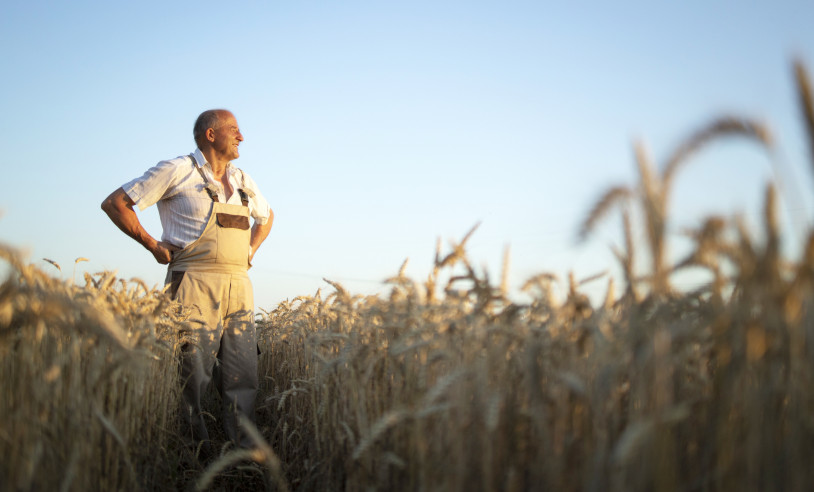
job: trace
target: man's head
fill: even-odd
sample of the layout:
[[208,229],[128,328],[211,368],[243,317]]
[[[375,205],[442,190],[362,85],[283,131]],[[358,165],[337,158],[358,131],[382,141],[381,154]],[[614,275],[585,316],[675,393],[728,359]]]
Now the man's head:
[[193,133],[196,144],[202,150],[212,149],[218,157],[228,160],[233,160],[239,157],[238,145],[244,140],[234,116],[230,111],[223,109],[206,110],[198,116],[193,129]]

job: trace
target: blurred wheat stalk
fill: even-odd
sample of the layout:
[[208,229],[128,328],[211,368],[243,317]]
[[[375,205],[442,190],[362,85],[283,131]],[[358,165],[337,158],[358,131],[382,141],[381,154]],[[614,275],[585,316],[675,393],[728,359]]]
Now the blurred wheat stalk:
[[128,284],[109,272],[87,277],[83,288],[55,279],[34,266],[25,264],[14,249],[0,244],[0,254],[12,267],[12,272],[0,288],[0,380],[3,386],[0,401],[0,452],[4,458],[0,464],[1,490],[119,490],[149,487],[156,471],[167,465],[155,451],[166,447],[176,410],[177,380],[175,357],[182,321],[176,318],[165,297],[136,280]]

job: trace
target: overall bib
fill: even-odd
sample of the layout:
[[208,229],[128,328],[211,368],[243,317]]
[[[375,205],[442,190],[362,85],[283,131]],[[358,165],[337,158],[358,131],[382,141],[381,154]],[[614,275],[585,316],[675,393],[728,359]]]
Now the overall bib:
[[[238,189],[243,205],[219,203],[217,194],[207,188],[212,204],[208,221],[202,234],[197,240],[172,255],[166,279],[173,298],[191,309],[190,320],[194,341],[182,349],[181,374],[183,385],[184,415],[191,428],[194,441],[203,441],[208,449],[209,435],[205,424],[201,400],[212,378],[222,399],[222,416],[224,430],[228,438],[242,447],[249,447],[250,443],[244,433],[238,433],[237,415],[242,414],[255,422],[255,399],[258,385],[257,366],[257,350],[253,306],[253,290],[247,273],[250,236],[248,198],[242,189]],[[192,162],[206,183],[210,184],[201,168]]]

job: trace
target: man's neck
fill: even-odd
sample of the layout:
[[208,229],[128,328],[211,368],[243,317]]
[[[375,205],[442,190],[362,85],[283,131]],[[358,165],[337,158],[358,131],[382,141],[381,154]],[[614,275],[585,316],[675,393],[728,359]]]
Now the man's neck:
[[216,179],[220,179],[221,175],[222,177],[229,163],[229,160],[218,159],[212,149],[201,149],[201,152],[205,158],[212,168],[212,172]]

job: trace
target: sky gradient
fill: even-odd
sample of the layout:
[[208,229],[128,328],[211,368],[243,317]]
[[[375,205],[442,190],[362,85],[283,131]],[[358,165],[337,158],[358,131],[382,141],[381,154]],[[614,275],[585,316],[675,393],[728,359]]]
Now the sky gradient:
[[[237,165],[252,175],[275,211],[275,223],[251,270],[257,307],[269,310],[282,300],[332,289],[322,278],[338,282],[354,293],[386,292],[383,282],[409,257],[408,275],[421,282],[431,270],[437,239],[457,240],[480,222],[469,243],[470,260],[499,278],[504,248],[511,248],[510,282],[515,290],[534,273],[552,272],[564,279],[572,270],[579,279],[616,267],[608,245],[619,242],[618,220],[611,219],[583,244],[575,241],[578,225],[606,187],[636,181],[632,142],[642,140],[658,164],[688,135],[719,115],[741,115],[767,123],[776,137],[785,195],[784,219],[790,232],[806,227],[812,215],[812,179],[790,65],[796,57],[814,67],[814,2],[736,2],[584,2],[579,5],[513,1],[311,2],[31,2],[6,3],[0,21],[0,104],[6,116],[0,122],[5,187],[0,202],[0,241],[26,250],[30,261],[50,268],[41,258],[59,261],[68,279],[76,257],[88,257],[79,272],[115,270],[124,278],[139,277],[149,285],[162,284],[165,270],[146,250],[117,230],[98,207],[109,193],[159,161],[193,151],[192,124],[202,109],[227,108],[235,113],[245,138]],[[671,234],[697,225],[704,215],[742,212],[750,223],[758,224],[764,184],[779,173],[768,155],[752,143],[735,140],[717,143],[696,156],[680,175],[671,202]],[[155,208],[138,214],[150,234],[161,236]],[[596,297],[606,290],[604,281],[585,286]]]

